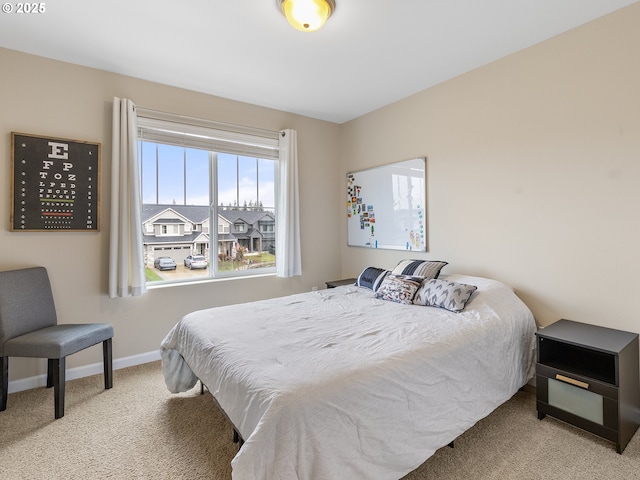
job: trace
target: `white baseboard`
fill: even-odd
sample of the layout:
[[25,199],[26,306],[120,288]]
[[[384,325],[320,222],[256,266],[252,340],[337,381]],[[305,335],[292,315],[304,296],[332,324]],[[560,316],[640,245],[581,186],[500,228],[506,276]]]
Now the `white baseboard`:
[[[160,351],[154,351],[113,360],[113,369],[115,370],[160,360]],[[35,388],[46,386],[47,374],[42,374],[36,376],[10,381],[8,385],[8,393],[12,393]],[[66,380],[71,380],[97,374],[102,374],[104,371],[102,362],[71,368],[66,370]]]

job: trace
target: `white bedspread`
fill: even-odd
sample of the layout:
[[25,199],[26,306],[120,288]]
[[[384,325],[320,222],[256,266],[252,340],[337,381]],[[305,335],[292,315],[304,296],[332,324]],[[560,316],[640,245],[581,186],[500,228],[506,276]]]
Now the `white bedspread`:
[[532,314],[510,289],[496,280],[448,274],[440,278],[479,286],[462,314],[431,307],[405,305],[374,299],[372,290],[349,286],[194,312],[181,319],[160,344],[166,382],[172,393],[193,387],[197,377],[204,382],[246,441],[232,462],[233,480],[299,479],[320,480],[359,479],[397,479],[416,468],[435,452],[511,397],[533,375],[535,323]]

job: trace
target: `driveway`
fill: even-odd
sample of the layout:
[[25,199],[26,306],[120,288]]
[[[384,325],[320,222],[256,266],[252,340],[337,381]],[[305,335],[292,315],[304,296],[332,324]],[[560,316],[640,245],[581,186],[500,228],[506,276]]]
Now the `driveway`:
[[157,269],[153,269],[156,274],[164,280],[178,280],[183,279],[204,278],[208,278],[209,274],[208,266],[206,269],[196,269],[192,270],[186,267],[182,264],[177,264],[176,270],[167,270],[161,271]]

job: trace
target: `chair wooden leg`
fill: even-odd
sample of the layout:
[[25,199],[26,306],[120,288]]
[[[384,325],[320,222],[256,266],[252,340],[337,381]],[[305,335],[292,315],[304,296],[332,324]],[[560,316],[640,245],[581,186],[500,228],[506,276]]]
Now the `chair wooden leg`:
[[53,379],[54,393],[55,415],[56,419],[62,418],[64,414],[65,386],[65,373],[66,358],[64,357],[57,359],[52,359],[53,365]]
[[113,381],[112,358],[112,338],[103,341],[103,351],[104,373],[105,389],[111,389],[113,386]]
[[8,394],[8,357],[0,357],[0,411],[4,411],[6,409]]
[[48,359],[47,370],[47,379],[46,388],[50,388],[54,386],[54,373],[55,365],[54,360],[56,359]]

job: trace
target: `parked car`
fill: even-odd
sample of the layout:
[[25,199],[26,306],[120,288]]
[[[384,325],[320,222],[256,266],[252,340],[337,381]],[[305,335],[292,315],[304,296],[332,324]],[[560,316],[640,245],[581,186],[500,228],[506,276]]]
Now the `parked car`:
[[174,260],[170,257],[162,256],[164,257],[159,257],[154,260],[154,267],[160,270],[176,270],[177,266]]
[[190,255],[185,258],[184,263],[185,267],[192,269],[206,269],[208,265],[206,258],[202,255]]

